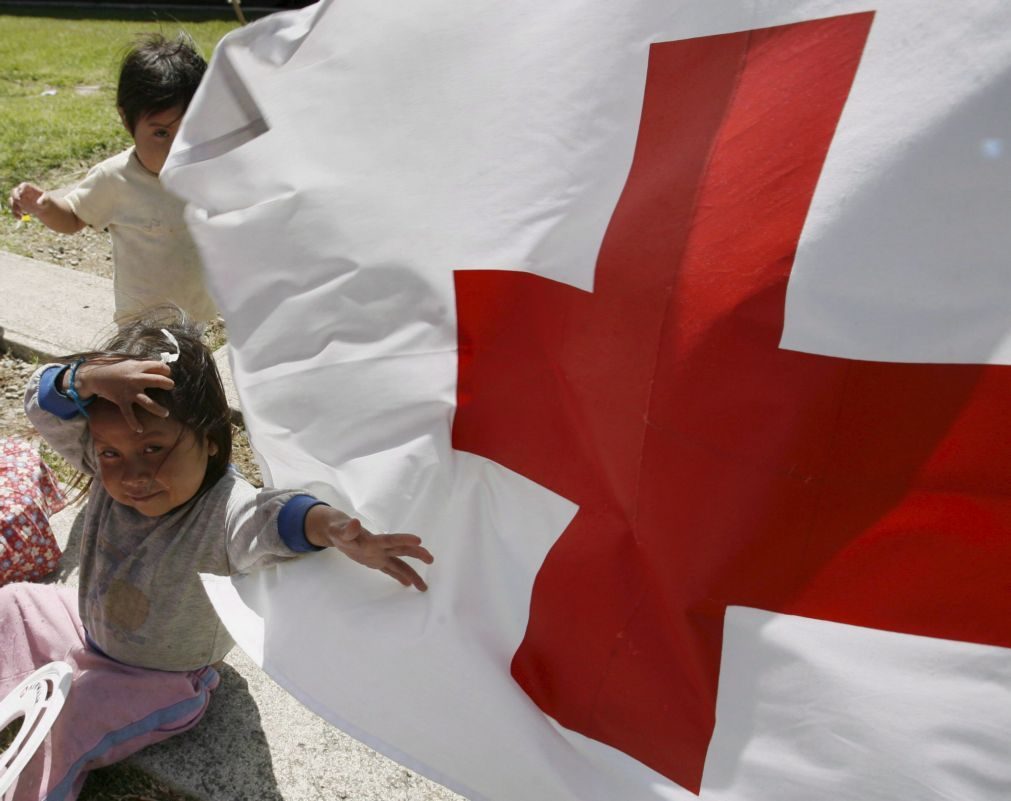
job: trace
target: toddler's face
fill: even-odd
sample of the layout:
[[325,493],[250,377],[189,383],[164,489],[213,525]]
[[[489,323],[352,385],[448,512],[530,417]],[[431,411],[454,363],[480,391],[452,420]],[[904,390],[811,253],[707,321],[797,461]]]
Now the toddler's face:
[[156,175],[160,173],[182,120],[184,110],[181,105],[167,110],[146,115],[140,118],[132,134],[134,140],[136,155],[145,168]]
[[100,481],[113,499],[150,517],[163,515],[193,498],[204,479],[209,457],[217,452],[217,446],[205,436],[199,437],[174,419],[156,417],[137,408],[137,417],[144,430],[140,434],[129,428],[116,405],[98,400],[89,410],[89,426],[95,448]]

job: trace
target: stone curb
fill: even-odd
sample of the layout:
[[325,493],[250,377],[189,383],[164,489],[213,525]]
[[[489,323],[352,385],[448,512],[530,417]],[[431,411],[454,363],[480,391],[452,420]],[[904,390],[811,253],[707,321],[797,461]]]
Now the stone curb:
[[[112,280],[46,262],[0,251],[0,347],[25,360],[49,361],[62,355],[92,349],[114,332]],[[227,344],[215,351],[214,357],[222,377],[234,423],[242,424],[242,414],[229,363]]]

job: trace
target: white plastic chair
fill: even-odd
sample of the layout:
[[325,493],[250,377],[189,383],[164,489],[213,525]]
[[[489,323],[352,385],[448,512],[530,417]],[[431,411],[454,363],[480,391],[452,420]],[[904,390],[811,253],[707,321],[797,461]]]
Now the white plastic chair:
[[71,688],[72,676],[72,667],[65,662],[52,662],[38,669],[23,681],[0,702],[0,731],[23,716],[23,721],[12,743],[0,756],[0,798],[7,799],[7,793],[16,783],[19,774],[46,737],[62,708]]

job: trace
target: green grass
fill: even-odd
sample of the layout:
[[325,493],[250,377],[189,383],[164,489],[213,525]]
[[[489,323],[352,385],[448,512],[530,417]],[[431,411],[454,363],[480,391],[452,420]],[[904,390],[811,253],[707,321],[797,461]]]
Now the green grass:
[[157,31],[170,38],[182,30],[190,35],[208,61],[218,40],[239,25],[234,19],[156,19],[151,12],[123,13],[98,18],[99,12],[69,11],[57,16],[32,16],[24,14],[0,14],[0,166],[0,248],[26,256],[34,255],[23,247],[7,202],[12,188],[22,181],[30,181],[46,189],[56,189],[79,182],[90,166],[130,145],[131,139],[120,123],[115,107],[115,93],[119,61],[136,36]]
[[160,32],[169,37],[184,29],[193,38],[208,60],[219,38],[239,25],[236,21],[216,20],[97,19],[42,17],[0,14],[0,62],[4,67],[0,79],[0,188],[5,208],[10,189],[19,182],[70,174],[124,148],[131,142],[115,111],[115,87],[119,61],[132,40],[141,33]]

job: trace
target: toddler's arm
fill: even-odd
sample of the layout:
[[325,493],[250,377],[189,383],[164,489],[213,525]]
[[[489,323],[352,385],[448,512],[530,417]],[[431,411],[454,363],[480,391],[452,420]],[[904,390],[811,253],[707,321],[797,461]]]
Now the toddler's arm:
[[360,521],[324,504],[318,504],[310,508],[306,514],[304,524],[306,541],[317,547],[335,547],[347,556],[365,566],[379,570],[406,586],[413,586],[422,591],[427,590],[427,585],[414,568],[404,561],[403,557],[415,558],[429,565],[434,561],[431,553],[421,545],[421,538],[410,534],[373,534],[362,526]]
[[59,233],[72,234],[81,230],[86,225],[62,198],[58,198],[31,183],[23,182],[13,189],[10,196],[11,209],[15,216],[20,217],[25,214],[33,215],[49,228]]

